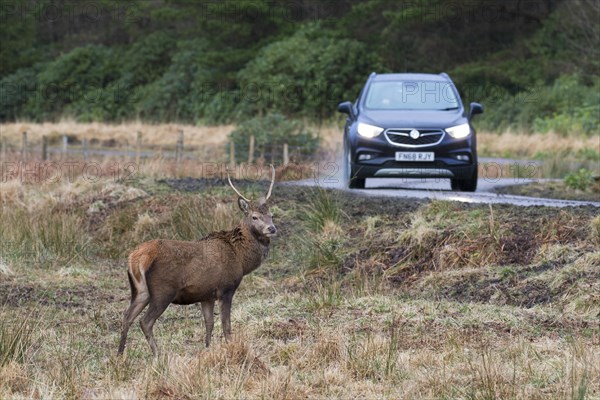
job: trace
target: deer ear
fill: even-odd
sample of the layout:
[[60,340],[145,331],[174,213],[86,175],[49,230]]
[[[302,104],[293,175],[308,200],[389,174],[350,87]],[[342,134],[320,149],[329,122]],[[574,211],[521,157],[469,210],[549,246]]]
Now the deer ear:
[[244,212],[244,214],[248,214],[250,210],[250,206],[247,201],[240,197],[238,199],[238,204],[242,212]]

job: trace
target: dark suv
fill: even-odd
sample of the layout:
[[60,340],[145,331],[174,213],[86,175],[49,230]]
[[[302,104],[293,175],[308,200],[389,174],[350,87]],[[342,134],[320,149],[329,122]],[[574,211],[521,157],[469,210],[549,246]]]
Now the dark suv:
[[477,186],[477,166],[476,133],[471,124],[472,116],[484,112],[480,103],[471,103],[469,113],[465,111],[457,89],[447,74],[377,74],[372,72],[355,103],[345,102],[339,104],[338,111],[348,115],[344,135],[344,174],[349,188],[365,188],[365,178],[405,177],[414,178],[450,178],[452,190],[475,191]]

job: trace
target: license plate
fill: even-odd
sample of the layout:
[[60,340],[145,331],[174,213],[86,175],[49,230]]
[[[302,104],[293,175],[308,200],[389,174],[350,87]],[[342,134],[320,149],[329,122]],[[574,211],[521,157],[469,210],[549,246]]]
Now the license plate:
[[396,161],[419,162],[431,162],[435,160],[434,152],[396,152]]

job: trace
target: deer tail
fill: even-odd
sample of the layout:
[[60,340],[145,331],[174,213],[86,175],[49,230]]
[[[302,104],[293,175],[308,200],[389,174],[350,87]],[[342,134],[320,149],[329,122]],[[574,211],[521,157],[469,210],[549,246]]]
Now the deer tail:
[[138,294],[143,293],[148,294],[148,289],[146,281],[146,274],[158,256],[158,241],[145,242],[141,245],[129,255],[128,266],[128,275],[132,294],[132,298],[136,298]]

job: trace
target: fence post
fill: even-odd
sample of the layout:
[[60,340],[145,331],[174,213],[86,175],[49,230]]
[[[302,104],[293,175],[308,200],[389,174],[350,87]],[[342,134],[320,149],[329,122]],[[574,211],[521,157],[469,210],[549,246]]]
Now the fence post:
[[6,140],[4,136],[1,136],[0,139],[0,147],[1,145],[0,153],[2,160],[5,160],[6,158],[6,149],[7,145],[6,144]]
[[63,135],[62,140],[62,151],[63,159],[66,159],[67,157],[68,143],[68,139],[67,135]]
[[82,145],[83,157],[84,161],[87,161],[88,159],[88,143],[87,138],[84,137],[82,140]]
[[234,141],[231,140],[229,143],[229,160],[230,168],[235,169],[236,162],[235,157],[235,145]]
[[46,161],[48,157],[48,151],[47,153],[48,143],[48,137],[45,135],[43,135],[42,138],[42,151],[41,158],[42,156],[42,161]]
[[139,168],[141,157],[141,149],[142,135],[141,131],[137,131],[136,146],[136,164]]
[[184,141],[184,134],[183,130],[179,130],[179,135],[177,140],[176,149],[176,162],[178,166],[180,162],[182,157]]
[[288,143],[284,143],[283,148],[283,165],[285,166],[289,164],[289,154]]
[[22,134],[22,139],[21,156],[21,160],[24,162],[28,161],[27,160],[27,148],[28,144],[27,135],[27,131],[23,131]]
[[252,164],[253,160],[254,151],[255,143],[255,139],[254,135],[251,135],[250,138],[249,148],[248,155],[248,163],[249,165]]

